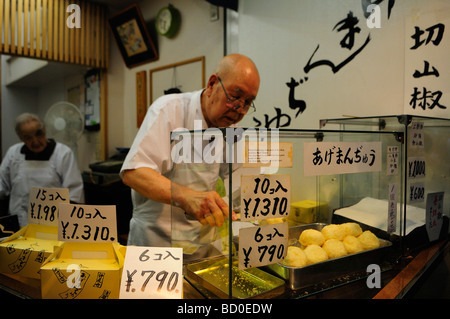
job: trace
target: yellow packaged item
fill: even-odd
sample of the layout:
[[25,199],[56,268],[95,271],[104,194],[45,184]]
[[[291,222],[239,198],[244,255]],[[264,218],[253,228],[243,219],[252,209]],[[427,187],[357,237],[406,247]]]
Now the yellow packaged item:
[[322,203],[311,200],[304,200],[297,202],[291,203],[291,210],[288,218],[292,221],[299,223],[307,224],[317,222],[325,222],[327,218],[328,210],[328,206],[326,203]]
[[4,240],[0,244],[0,272],[7,274],[16,274],[24,277],[40,279],[40,268],[46,258],[50,256],[53,252],[55,247],[62,246],[63,242],[57,240],[57,234],[58,230],[56,226],[39,225],[35,224],[30,224],[20,229],[20,230]]
[[66,242],[51,255],[41,267],[41,290],[43,299],[118,299],[122,272],[126,247],[115,243],[90,243]]

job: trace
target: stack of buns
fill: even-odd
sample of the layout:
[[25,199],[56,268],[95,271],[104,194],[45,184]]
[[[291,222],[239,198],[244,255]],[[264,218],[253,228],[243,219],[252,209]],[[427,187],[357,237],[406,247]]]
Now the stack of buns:
[[314,229],[307,229],[301,232],[298,241],[302,247],[294,245],[288,247],[287,255],[281,264],[290,267],[301,267],[332,259],[337,258],[367,250],[378,248],[380,245],[380,241],[371,231],[367,230],[363,232],[361,228],[357,223],[350,222],[342,224],[332,224],[324,226],[321,231]]

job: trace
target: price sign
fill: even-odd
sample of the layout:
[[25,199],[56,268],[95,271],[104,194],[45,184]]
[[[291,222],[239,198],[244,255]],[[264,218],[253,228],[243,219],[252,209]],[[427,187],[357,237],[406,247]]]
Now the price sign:
[[119,299],[181,299],[183,284],[182,265],[183,261],[182,256],[183,252],[182,248],[168,247],[149,247],[129,246],[127,249],[121,282]]
[[243,175],[241,178],[241,220],[258,220],[267,218],[286,217],[288,216],[290,209],[290,175]]
[[116,209],[114,205],[102,206],[93,205],[59,204],[59,211],[58,240],[62,241],[81,242],[117,242]]
[[409,202],[412,203],[424,202],[425,198],[425,183],[423,182],[413,182],[415,183],[410,183],[409,188]]
[[288,242],[288,222],[280,223],[254,227],[242,228],[239,231],[239,268],[240,270],[253,267],[257,267],[278,262],[285,258],[287,252]]
[[60,188],[47,188],[33,187],[30,191],[28,209],[28,222],[32,224],[36,224],[52,226],[58,226],[58,208],[60,203],[69,202],[69,190]]
[[425,177],[426,164],[425,159],[426,158],[420,157],[409,157],[408,160],[408,179],[416,179]]

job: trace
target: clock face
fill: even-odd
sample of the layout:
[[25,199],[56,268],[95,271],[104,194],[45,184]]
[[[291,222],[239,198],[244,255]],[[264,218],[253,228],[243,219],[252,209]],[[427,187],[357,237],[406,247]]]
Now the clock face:
[[169,9],[162,10],[158,17],[157,25],[160,33],[162,34],[167,33],[171,25],[172,21],[172,17],[171,13]]
[[173,37],[177,32],[179,28],[180,24],[180,14],[178,10],[169,4],[169,6],[163,8],[158,12],[155,23],[156,29],[159,34],[169,38]]

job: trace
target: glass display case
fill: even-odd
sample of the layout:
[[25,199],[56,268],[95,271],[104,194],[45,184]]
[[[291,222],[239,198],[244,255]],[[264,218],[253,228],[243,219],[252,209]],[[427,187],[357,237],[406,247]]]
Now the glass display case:
[[450,205],[450,119],[437,118],[411,115],[392,115],[384,116],[352,118],[324,119],[320,121],[321,128],[347,130],[384,131],[396,131],[404,133],[403,154],[403,169],[401,187],[401,201],[405,217],[402,232],[405,236],[404,243],[406,249],[416,249],[438,240],[448,237],[449,231]]
[[[271,296],[301,297],[322,289],[327,289],[346,281],[367,276],[367,265],[376,264],[382,268],[391,267],[399,257],[404,220],[403,207],[400,203],[403,168],[403,132],[384,131],[299,130],[227,128],[172,132],[171,150],[172,218],[172,245],[183,248],[186,279],[208,296],[223,298],[255,298]],[[372,208],[360,214],[365,218],[359,220],[348,217],[342,222],[333,221],[334,212],[347,208],[352,212],[359,206]],[[217,227],[208,226],[208,222],[221,213],[236,217],[231,221],[228,217]],[[193,206],[201,208],[200,221],[192,216]],[[302,250],[303,263],[298,264],[296,252]],[[202,204],[194,200],[207,195],[209,199]],[[313,248],[327,253],[319,259]],[[180,194],[189,196],[192,202],[187,203]],[[308,237],[320,236],[319,243]],[[336,253],[341,247],[345,247],[345,253]],[[382,221],[374,225],[371,220]],[[365,235],[371,238],[364,243]],[[198,192],[191,194],[190,188]],[[334,249],[333,243],[340,247]],[[358,239],[358,244],[351,241]]]

